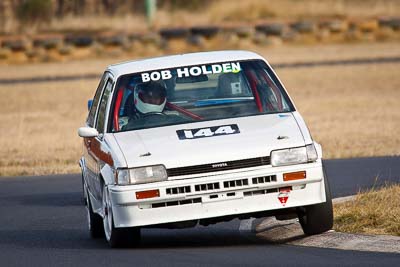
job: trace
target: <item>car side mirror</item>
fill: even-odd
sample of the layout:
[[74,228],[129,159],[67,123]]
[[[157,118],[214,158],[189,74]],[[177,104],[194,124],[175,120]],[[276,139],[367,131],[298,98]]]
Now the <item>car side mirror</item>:
[[84,137],[88,138],[97,137],[99,134],[97,130],[97,129],[90,127],[80,127],[78,130],[78,134],[80,137]]
[[91,108],[93,103],[93,99],[89,99],[91,100],[87,100],[89,101],[87,103],[88,109],[89,112]]

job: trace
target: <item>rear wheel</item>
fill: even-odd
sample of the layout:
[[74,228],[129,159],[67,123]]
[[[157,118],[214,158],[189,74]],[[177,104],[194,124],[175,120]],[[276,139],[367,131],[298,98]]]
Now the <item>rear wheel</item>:
[[311,235],[318,234],[325,232],[331,229],[333,225],[333,211],[331,195],[329,184],[326,173],[324,168],[324,180],[325,188],[326,202],[308,206],[304,207],[298,209],[298,217],[304,233],[307,235]]
[[104,217],[103,218],[103,224],[105,236],[107,241],[112,248],[125,247],[132,247],[140,243],[140,228],[135,227],[117,228],[114,225],[112,206],[109,196],[108,190],[106,186],[103,186],[103,197],[102,197]]
[[104,236],[103,223],[101,216],[93,212],[93,211],[90,199],[89,194],[86,189],[84,189],[86,193],[85,192],[86,203],[87,221],[90,234],[91,238],[99,238]]

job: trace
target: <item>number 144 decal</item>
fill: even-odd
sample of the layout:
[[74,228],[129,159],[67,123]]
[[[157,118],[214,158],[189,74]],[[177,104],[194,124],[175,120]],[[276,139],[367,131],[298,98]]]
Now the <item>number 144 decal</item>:
[[236,134],[240,133],[238,126],[235,124],[231,125],[216,126],[210,127],[201,128],[182,130],[177,130],[177,134],[180,140],[188,139],[192,139],[217,136],[223,135]]

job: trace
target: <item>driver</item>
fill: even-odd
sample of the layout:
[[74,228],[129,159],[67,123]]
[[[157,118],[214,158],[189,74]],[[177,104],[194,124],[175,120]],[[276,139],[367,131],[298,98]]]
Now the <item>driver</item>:
[[133,98],[134,96],[134,103],[137,113],[136,111],[138,117],[141,117],[146,114],[151,113],[162,113],[166,104],[166,88],[161,84],[156,82],[150,81],[150,82],[138,84],[135,88]]

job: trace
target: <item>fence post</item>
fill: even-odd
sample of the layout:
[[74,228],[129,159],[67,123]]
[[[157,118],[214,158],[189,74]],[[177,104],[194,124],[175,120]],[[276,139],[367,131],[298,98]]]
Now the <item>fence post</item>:
[[148,26],[151,27],[153,26],[154,18],[156,12],[157,6],[156,0],[145,0],[146,15],[147,19]]

